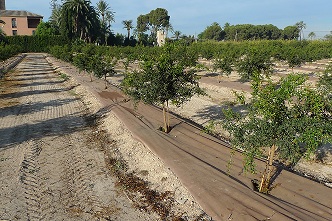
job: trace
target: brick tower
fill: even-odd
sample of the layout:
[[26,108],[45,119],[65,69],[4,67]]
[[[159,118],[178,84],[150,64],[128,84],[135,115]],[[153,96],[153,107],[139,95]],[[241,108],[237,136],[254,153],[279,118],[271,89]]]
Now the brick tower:
[[0,10],[6,10],[5,4],[5,0],[0,0]]

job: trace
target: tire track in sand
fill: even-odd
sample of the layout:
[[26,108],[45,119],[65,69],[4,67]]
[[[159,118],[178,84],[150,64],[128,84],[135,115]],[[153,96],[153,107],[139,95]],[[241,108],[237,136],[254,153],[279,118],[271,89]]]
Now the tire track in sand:
[[0,129],[0,220],[69,220],[73,221],[90,220],[158,220],[155,215],[146,214],[134,209],[126,197],[118,194],[119,190],[114,187],[115,180],[109,173],[104,161],[104,155],[99,145],[105,145],[90,139],[96,132],[97,128],[89,127],[85,118],[88,110],[81,101],[70,92],[73,87],[64,83],[41,54],[29,54],[10,76],[10,80],[4,82],[0,91],[0,108],[1,112]]

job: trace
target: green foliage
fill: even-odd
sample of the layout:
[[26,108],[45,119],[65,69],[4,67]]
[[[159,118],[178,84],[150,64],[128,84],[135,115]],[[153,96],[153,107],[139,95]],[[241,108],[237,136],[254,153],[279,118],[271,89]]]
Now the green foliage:
[[233,70],[234,59],[231,55],[227,54],[223,54],[219,53],[221,54],[216,55],[213,64],[213,69],[216,71],[221,70],[221,75],[226,74],[224,75],[229,76]]
[[102,78],[103,76],[105,83],[105,90],[107,87],[107,81],[106,77],[108,76],[112,76],[116,73],[114,69],[114,67],[112,63],[112,58],[110,57],[106,57],[98,55],[95,55],[90,58],[90,65],[92,69],[95,76],[99,78]]
[[59,76],[59,77],[65,81],[67,81],[69,78],[69,76],[64,73],[60,73]]
[[80,45],[76,45],[75,49],[74,47],[73,50],[74,54],[75,52],[75,56],[73,58],[73,64],[81,71],[87,71],[88,73],[92,73],[93,71],[94,65],[92,61],[91,63],[92,58],[98,54],[97,52],[98,48],[94,45],[92,44],[84,44]]
[[137,17],[137,24],[136,28],[139,33],[143,33],[145,32],[149,29],[148,25],[149,21],[149,18],[148,14],[146,15],[141,15]]
[[214,134],[216,125],[214,121],[212,120],[208,122],[206,126],[205,125],[202,131],[204,132],[204,133],[213,135]]
[[171,27],[170,22],[170,17],[167,10],[162,8],[157,8],[153,10],[152,10],[147,14],[138,16],[136,29],[138,33],[139,41],[139,42],[143,42],[144,33],[149,30],[151,31],[150,37],[151,39],[151,43],[157,43],[156,40],[156,35],[158,30],[163,30],[167,29]]
[[[92,74],[99,78],[103,77],[106,83],[106,77],[108,76],[112,76],[116,73],[114,69],[113,57],[109,56],[105,47],[97,46],[91,44],[87,44],[83,43],[83,44],[78,43],[73,46],[73,64],[78,68],[80,72],[85,71],[90,74],[91,80],[92,82]],[[105,83],[105,88],[107,86]]]
[[251,79],[254,74],[255,73],[259,73],[260,75],[269,76],[269,74],[271,74],[273,65],[271,59],[271,55],[266,51],[259,50],[255,47],[250,47],[245,54],[244,54],[238,59],[237,64],[237,71],[238,71],[242,81],[247,81]]
[[[0,43],[3,42],[5,42],[5,37],[6,35],[2,28],[0,28]],[[0,24],[3,24],[1,23],[6,24],[1,20],[0,20]]]
[[244,154],[245,169],[251,172],[255,172],[254,157],[266,155],[266,149],[275,145],[278,158],[288,164],[293,164],[299,160],[303,155],[308,156],[314,152],[320,145],[327,142],[331,142],[332,121],[331,116],[332,113],[331,102],[322,92],[319,88],[315,89],[305,86],[306,79],[303,75],[297,74],[292,74],[275,83],[270,80],[264,81],[257,77],[252,82],[252,97],[251,101],[248,105],[248,111],[244,114],[234,113],[231,109],[224,111],[226,119],[223,125],[231,134],[231,142],[233,146],[242,149]]
[[130,60],[128,58],[124,58],[122,62],[124,66],[125,70],[126,71],[127,71],[130,63]]
[[104,0],[100,0],[97,2],[97,6],[96,9],[98,13],[101,18],[101,23],[105,26],[107,27],[107,22],[109,24],[111,24],[109,23],[114,21],[114,13],[111,9],[108,3]]
[[0,61],[3,61],[9,58],[22,52],[22,48],[20,46],[16,45],[1,45],[0,43]]
[[89,69],[89,56],[87,54],[83,53],[76,53],[73,57],[73,63],[79,70],[79,72],[86,71]]
[[[176,105],[180,105],[190,99],[195,94],[203,94],[203,91],[199,87],[198,82],[198,78],[192,69],[189,69],[189,65],[193,63],[187,59],[190,55],[180,59],[179,56],[172,56],[181,50],[178,49],[184,50],[183,46],[167,44],[162,49],[162,53],[154,60],[147,60],[142,64],[141,71],[135,71],[126,75],[122,83],[123,88],[125,93],[132,97],[136,102],[141,101],[150,104],[164,105],[166,103],[171,102]],[[166,132],[170,128],[164,127]]]
[[9,45],[16,45],[22,48],[22,52],[49,52],[49,48],[56,45],[64,45],[70,43],[67,38],[66,38],[62,36],[8,36],[6,38]]
[[169,22],[170,18],[170,17],[167,10],[162,8],[156,8],[155,10],[151,10],[148,15],[149,19],[149,25],[153,26],[152,27],[152,29],[157,30],[164,28],[168,28],[170,24]]
[[107,38],[112,35],[112,32],[110,31],[111,23],[115,21],[114,18],[114,13],[116,13],[112,11],[108,3],[104,0],[99,0],[97,3],[96,11],[98,12],[98,16],[99,16],[101,26],[99,27],[101,28],[100,32],[100,36],[98,36],[98,41],[99,39],[100,43],[105,45],[108,43]]
[[123,24],[125,29],[126,29],[128,33],[127,37],[129,40],[130,36],[130,32],[133,27],[133,23],[132,25],[133,21],[131,20],[126,20],[122,21],[122,23]]
[[111,24],[114,20],[114,13],[107,2],[103,0],[99,0],[96,5],[96,7],[92,6],[90,0],[64,0],[60,2],[62,3],[58,5],[57,0],[52,0],[51,3],[52,13],[49,21],[62,35],[71,40],[80,39],[86,42],[92,43],[93,42],[97,42],[104,45],[113,43],[114,34],[110,31]]
[[[298,34],[300,39],[299,39],[300,41],[303,40],[304,36],[303,33],[303,29],[307,28],[306,27],[306,24],[302,21],[298,22],[294,25],[296,26],[298,30]],[[303,39],[302,37],[303,34]]]
[[308,39],[309,37],[312,41],[316,36],[315,32],[311,32],[308,34]]
[[209,26],[201,33],[198,36],[199,39],[204,39],[220,41],[224,38],[225,33],[224,32],[220,26],[217,22],[214,22],[213,24]]
[[299,35],[299,31],[297,26],[293,25],[294,26],[288,26],[284,28],[283,33],[283,39],[286,40],[294,40],[298,39]]
[[58,29],[53,23],[49,22],[45,22],[41,21],[38,25],[36,30],[35,35],[40,36],[55,36],[60,34],[59,30]]
[[186,101],[195,93],[202,93],[198,86],[197,77],[192,70],[185,70],[187,67],[188,61],[185,59],[178,60],[179,56],[174,56],[178,50],[174,45],[168,45],[163,48],[163,53],[158,57],[156,61],[145,61],[142,66],[142,71],[136,71],[127,74],[123,82],[123,84],[126,93],[132,96],[136,100],[141,100],[147,103],[154,104],[162,104],[169,100],[176,104],[180,105]]
[[229,25],[225,26],[224,30],[225,34],[225,40],[239,41],[252,40],[275,40],[280,39],[282,30],[279,29],[275,26],[270,24],[266,25],[261,25],[243,24],[239,24],[237,25]]
[[[224,57],[229,57],[241,61],[241,59],[250,57],[258,57],[261,61],[267,58],[266,62],[268,63],[269,56],[274,61],[280,60],[281,61],[300,61],[293,64],[296,66],[301,64],[304,62],[310,62],[322,59],[331,58],[332,56],[332,42],[319,40],[309,41],[300,41],[294,40],[290,41],[278,40],[274,41],[266,40],[260,41],[231,42],[200,42],[189,45],[193,50],[203,58],[210,59],[216,59]],[[240,65],[235,63],[235,67]]]
[[293,70],[294,67],[300,67],[305,61],[302,55],[301,56],[302,51],[297,51],[293,50],[289,52],[286,58],[286,60],[288,64],[289,67]]
[[330,31],[330,33],[325,35],[324,38],[325,39],[329,41],[332,41],[332,31]]
[[[178,63],[184,67],[194,67],[197,65],[198,55],[196,52],[189,47],[183,42],[179,41],[172,44],[174,47],[173,49],[169,50],[170,56]],[[164,52],[163,49],[159,52]]]
[[[123,60],[127,66],[130,62],[143,61],[141,70],[127,73],[122,84],[123,90],[137,102],[141,101],[151,104],[163,105],[165,111],[169,102],[179,105],[187,101],[195,94],[204,94],[198,85],[198,79],[193,68],[196,64],[199,56],[215,60],[215,67],[227,74],[234,67],[241,70],[245,78],[252,80],[251,85],[253,90],[251,101],[248,103],[243,94],[236,94],[238,101],[248,109],[240,114],[229,110],[224,111],[226,118],[224,126],[230,133],[233,146],[243,150],[246,170],[252,172],[256,172],[254,157],[261,156],[266,156],[268,151],[275,147],[278,159],[291,165],[303,156],[308,156],[315,151],[317,147],[326,142],[331,142],[331,103],[331,66],[329,66],[321,77],[317,89],[307,87],[305,83],[306,79],[303,75],[292,74],[275,83],[270,80],[264,80],[265,74],[270,73],[272,59],[286,61],[290,60],[292,55],[299,55],[302,62],[331,57],[332,43],[327,41],[277,41],[225,42],[200,42],[189,45],[180,41],[175,44],[167,44],[163,47],[146,47],[141,45],[134,47],[106,47],[83,44],[77,41],[70,46],[60,46],[52,47],[52,52],[56,57],[70,61],[74,59],[74,64],[81,69],[105,78],[109,74],[114,74],[113,69],[114,60]],[[169,123],[164,114],[164,131],[169,132]],[[207,125],[206,131],[213,130],[213,123]]]
[[332,64],[329,64],[324,71],[322,75],[323,76],[320,76],[318,84],[319,88],[321,89],[323,94],[324,94],[332,99]]
[[67,62],[71,62],[73,58],[73,53],[72,55],[71,47],[67,45],[63,45],[65,46],[54,46],[50,48],[50,54],[56,58],[63,60]]
[[59,29],[61,16],[61,8],[62,6],[56,2],[58,1],[56,0],[51,0],[50,5],[51,5],[51,9],[52,9],[51,15],[49,19],[49,22],[58,29]]
[[61,34],[72,40],[77,38],[83,40],[87,42],[92,42],[96,40],[98,36],[101,36],[101,24],[99,20],[98,15],[95,9],[91,4],[91,0],[68,0],[64,2],[61,8],[60,30]]

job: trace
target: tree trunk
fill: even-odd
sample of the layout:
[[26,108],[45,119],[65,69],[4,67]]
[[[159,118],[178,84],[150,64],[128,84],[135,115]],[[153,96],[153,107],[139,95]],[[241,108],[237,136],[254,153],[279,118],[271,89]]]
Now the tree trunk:
[[266,167],[262,176],[262,179],[259,188],[259,192],[267,193],[269,191],[270,185],[271,174],[273,170],[273,163],[276,147],[277,146],[273,145],[272,146],[269,151],[268,158],[266,163]]
[[92,82],[93,81],[92,76],[92,72],[90,72],[90,82]]
[[105,89],[107,89],[107,81],[106,74],[104,75]]
[[166,101],[166,109],[167,107],[166,111],[167,119],[167,123],[168,133],[170,129],[170,121],[169,110],[168,101]]
[[166,100],[163,105],[163,110],[164,126],[164,132],[167,133],[169,132],[169,126],[167,114],[167,109],[168,105],[166,104],[168,104]]

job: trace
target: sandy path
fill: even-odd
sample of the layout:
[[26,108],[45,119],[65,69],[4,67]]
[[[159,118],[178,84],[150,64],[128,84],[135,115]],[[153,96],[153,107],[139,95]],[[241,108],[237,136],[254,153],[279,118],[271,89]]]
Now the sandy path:
[[63,83],[63,79],[59,78],[43,55],[28,55],[17,67],[15,71],[8,74],[5,81],[1,81],[0,106],[0,206],[0,220],[136,220],[158,220],[158,216],[141,212],[131,206],[131,202],[114,186],[115,181],[106,167],[104,153],[98,150],[106,143],[96,142],[90,138],[94,137],[95,129],[89,126],[86,120],[87,108],[70,89],[74,88]]

